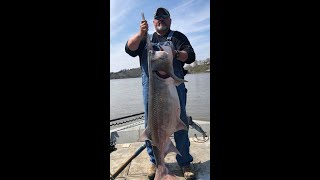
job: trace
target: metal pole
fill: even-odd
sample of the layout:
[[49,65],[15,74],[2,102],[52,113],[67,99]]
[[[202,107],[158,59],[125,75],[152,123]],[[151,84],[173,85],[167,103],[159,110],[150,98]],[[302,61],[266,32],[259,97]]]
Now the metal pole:
[[129,163],[143,151],[146,147],[146,145],[144,144],[128,159],[112,176],[111,175],[110,179],[115,179],[126,167]]

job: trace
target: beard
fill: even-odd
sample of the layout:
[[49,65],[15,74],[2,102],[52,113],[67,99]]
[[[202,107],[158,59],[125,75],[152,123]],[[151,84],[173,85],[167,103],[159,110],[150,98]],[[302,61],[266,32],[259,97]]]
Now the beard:
[[157,23],[156,29],[159,31],[166,31],[168,28],[167,24],[163,21],[160,21],[158,25]]
[[169,28],[165,25],[160,25],[155,28],[159,31],[164,31],[168,29]]

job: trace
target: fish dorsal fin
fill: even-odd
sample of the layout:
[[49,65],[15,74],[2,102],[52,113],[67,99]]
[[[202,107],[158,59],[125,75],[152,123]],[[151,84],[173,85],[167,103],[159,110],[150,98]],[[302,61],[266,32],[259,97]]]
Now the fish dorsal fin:
[[181,156],[182,156],[175,146],[173,144],[171,140],[169,138],[170,144],[169,143],[168,148],[165,154],[165,157],[168,153],[173,152],[180,155]]
[[139,142],[143,142],[147,140],[151,140],[151,137],[149,128],[147,127],[142,133],[139,138],[138,141]]

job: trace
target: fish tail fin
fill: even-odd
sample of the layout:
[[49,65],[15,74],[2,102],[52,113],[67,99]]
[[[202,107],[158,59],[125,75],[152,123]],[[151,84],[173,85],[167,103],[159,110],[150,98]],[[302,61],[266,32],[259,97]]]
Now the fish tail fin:
[[178,178],[173,174],[168,174],[164,176],[163,179],[164,180],[177,180]]
[[169,170],[168,169],[165,165],[158,165],[156,172],[155,177],[154,179],[169,180],[177,180],[177,177],[175,175],[171,174],[169,174]]

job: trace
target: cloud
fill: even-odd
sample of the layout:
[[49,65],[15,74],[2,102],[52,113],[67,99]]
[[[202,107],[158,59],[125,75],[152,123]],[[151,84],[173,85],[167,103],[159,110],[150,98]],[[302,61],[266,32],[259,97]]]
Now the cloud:
[[111,0],[110,5],[110,38],[112,39],[118,35],[123,30],[127,27],[127,20],[129,16],[132,11],[137,5],[138,4],[131,0]]
[[210,11],[209,7],[200,7],[199,9],[193,9],[199,13],[191,12],[178,12],[180,13],[174,16],[172,16],[172,29],[178,29],[185,33],[186,34],[190,33],[199,32],[210,29]]
[[189,5],[196,0],[192,0],[190,1],[189,1],[181,5],[170,10],[171,13],[177,10],[185,7]]

